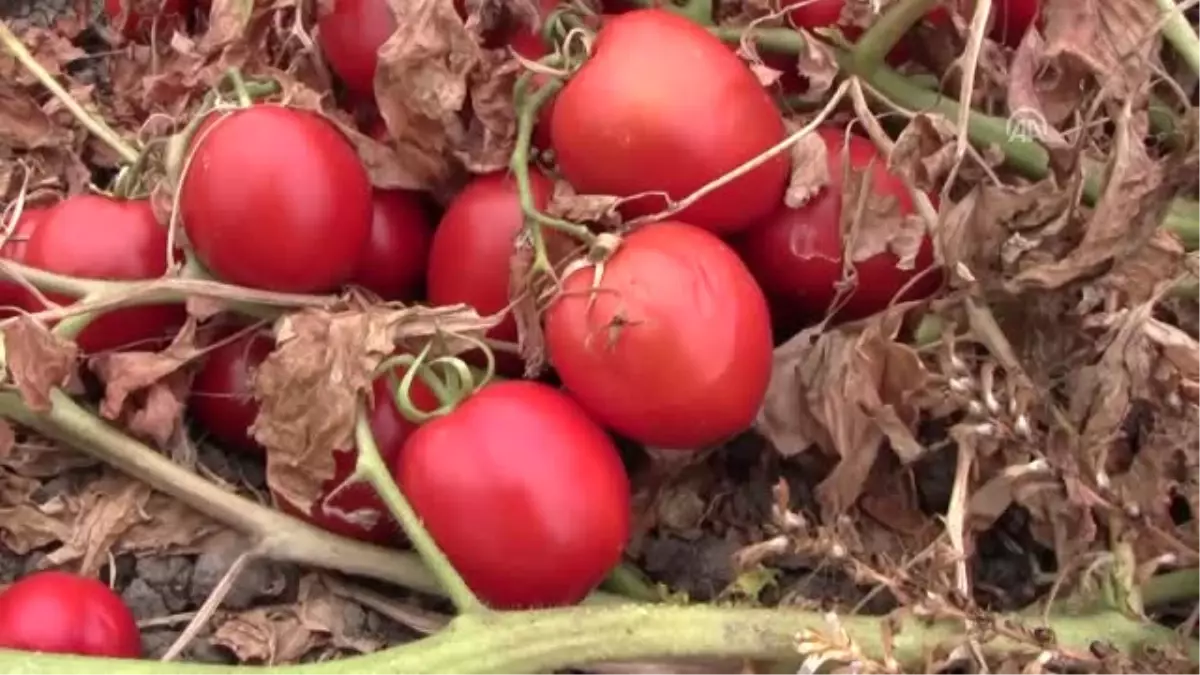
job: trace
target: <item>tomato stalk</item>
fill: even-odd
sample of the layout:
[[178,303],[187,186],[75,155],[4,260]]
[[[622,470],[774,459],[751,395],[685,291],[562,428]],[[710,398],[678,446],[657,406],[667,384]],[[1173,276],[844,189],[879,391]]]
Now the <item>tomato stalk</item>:
[[[370,427],[370,417],[369,406],[361,400],[355,427],[355,438],[357,450],[357,462],[355,471],[346,484],[362,479],[370,484],[380,496],[393,516],[397,519],[412,545],[460,614],[482,613],[488,610],[466,584],[426,529],[411,505],[398,488],[382,458]],[[414,364],[409,373],[419,370],[419,364]]]
[[857,72],[870,72],[883,62],[886,56],[921,19],[925,16],[938,0],[899,0],[880,16],[855,43],[851,50],[850,57],[853,61]]
[[1200,39],[1189,23],[1180,6],[1173,0],[1156,0],[1156,4],[1164,15],[1162,30],[1163,36],[1175,49],[1194,73],[1200,76]]

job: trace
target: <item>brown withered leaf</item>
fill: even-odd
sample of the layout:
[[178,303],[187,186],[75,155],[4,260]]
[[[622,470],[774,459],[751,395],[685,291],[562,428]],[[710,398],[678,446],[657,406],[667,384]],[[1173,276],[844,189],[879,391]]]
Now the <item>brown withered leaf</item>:
[[78,349],[75,344],[52,333],[41,324],[27,316],[16,317],[3,331],[5,358],[10,376],[28,406],[34,411],[44,411],[50,408],[49,396],[52,389],[68,385],[74,373]]
[[229,533],[224,525],[163,493],[153,492],[143,508],[150,518],[135,523],[126,530],[118,541],[117,551],[144,554],[166,553],[179,554],[193,553],[206,547],[206,542],[212,537]]
[[1076,247],[1061,259],[1026,268],[1014,278],[1009,287],[1013,290],[1031,287],[1049,289],[1058,288],[1079,278],[1095,274],[1102,266],[1143,246],[1154,235],[1179,187],[1192,178],[1177,171],[1173,174],[1150,158],[1142,141],[1146,122],[1144,116],[1136,120],[1127,100],[1115,120],[1116,134],[1109,162],[1108,181],[1085,226],[1082,239]]
[[463,140],[464,130],[460,114],[466,104],[470,86],[469,77],[483,57],[480,48],[456,11],[453,0],[388,0],[396,15],[398,28],[379,50],[379,61],[375,78],[376,101],[400,160],[416,177],[420,187],[435,190],[455,176],[455,169],[447,160]]
[[6,419],[0,419],[0,464],[3,464],[6,460],[14,455],[17,447],[17,438],[16,433],[11,424]]
[[211,0],[208,18],[208,29],[201,39],[201,49],[206,53],[214,53],[229,45],[245,41],[255,12],[256,0]]
[[9,550],[19,555],[24,555],[32,551],[69,537],[70,527],[56,516],[54,507],[44,507],[33,500],[33,495],[41,485],[38,480],[0,470],[0,542]]
[[1019,45],[1012,59],[1006,93],[1007,105],[1011,118],[1027,120],[1026,131],[1045,144],[1053,146],[1065,145],[1067,141],[1056,127],[1069,119],[1077,109],[1079,90],[1078,74],[1060,73],[1061,77],[1074,80],[1069,87],[1062,81],[1048,83],[1040,74],[1041,57],[1046,45],[1037,30],[1030,30]]
[[18,87],[9,82],[0,82],[0,145],[13,149],[30,149],[71,142],[71,135],[68,129],[55,125],[50,117],[26,90]]
[[850,261],[859,262],[889,251],[897,257],[899,269],[912,269],[926,231],[925,223],[919,215],[901,213],[899,201],[894,196],[879,194],[871,183],[875,174],[871,170],[851,171],[849,162],[843,162],[841,229]]
[[1077,85],[1083,74],[1090,75],[1103,85],[1107,93],[1116,100],[1130,100],[1142,95],[1145,84],[1151,79],[1161,39],[1153,29],[1158,17],[1157,5],[1139,0],[1047,0],[1041,9],[1046,43],[1038,69],[1047,81],[1038,84],[1039,91],[1056,89],[1055,96],[1065,101],[1073,88],[1076,95],[1075,108],[1086,89]]
[[[23,433],[10,443],[7,437],[0,445],[0,466],[19,475],[32,478],[52,478],[71,470],[97,465],[99,461],[88,455],[29,433]],[[7,433],[13,433],[10,426]]]
[[374,652],[383,646],[377,639],[366,636],[362,626],[350,625],[347,620],[349,602],[333,593],[324,579],[314,573],[301,577],[297,602],[289,607],[253,609],[230,617],[218,626],[212,637],[213,643],[226,647],[242,662],[264,663],[268,665],[294,663],[315,650],[328,648],[366,653]]
[[514,299],[511,312],[517,326],[520,355],[525,365],[525,376],[531,378],[538,378],[545,367],[545,342],[541,322],[540,295],[549,279],[535,279],[533,273],[534,250],[527,237],[522,237],[522,241],[516,245],[510,264],[509,295]]
[[545,210],[547,215],[579,223],[594,223],[610,230],[618,230],[622,221],[617,209],[621,201],[619,197],[608,195],[579,195],[568,182],[560,180],[555,182],[554,190]]
[[888,160],[888,170],[904,178],[919,190],[936,193],[941,189],[943,181],[952,170],[955,159],[955,145],[956,133],[951,123],[944,116],[920,113],[911,119],[897,139]]
[[[61,78],[66,74],[65,67],[68,63],[86,57],[86,52],[71,42],[71,37],[59,30],[34,26],[27,26],[18,32],[18,37],[37,62],[43,68],[54,78]],[[0,81],[28,87],[41,87],[36,78],[5,50],[0,56]]]
[[180,370],[202,351],[196,344],[197,321],[189,320],[167,348],[160,352],[133,351],[104,353],[89,359],[89,366],[105,385],[105,395],[98,410],[108,420],[123,419],[131,431],[140,436],[152,438],[160,447],[167,443],[181,424],[184,406],[190,382],[190,373]]
[[895,341],[906,308],[899,306],[869,321],[860,334],[839,329],[814,336],[812,331],[804,331],[776,349],[773,371],[765,402],[755,426],[783,456],[793,456],[814,445],[840,462],[817,489],[817,496],[827,517],[845,512],[858,498],[884,440],[889,440],[897,455],[907,464],[925,453],[912,431],[917,411],[912,399],[925,386],[926,372],[913,348]]
[[1176,278],[1184,272],[1187,259],[1184,245],[1176,235],[1165,229],[1157,229],[1143,246],[1116,260],[1110,272],[1101,279],[1097,285],[1098,290],[1116,292],[1123,305],[1144,303],[1153,297],[1157,289],[1163,282]]
[[[813,132],[805,135],[792,145],[789,151],[791,170],[789,182],[785,192],[785,204],[790,208],[796,209],[802,206],[823,189],[830,181],[828,154],[826,143],[817,133]],[[788,133],[797,133],[802,126],[791,120],[787,120]]]
[[828,44],[815,38],[802,29],[801,32],[805,36],[804,47],[797,56],[796,71],[807,83],[807,87],[801,98],[813,101],[822,100],[830,89],[839,72],[839,68],[834,51]]
[[461,143],[454,146],[454,155],[472,173],[486,173],[503,169],[508,166],[515,145],[517,120],[513,102],[513,96],[517,78],[523,71],[521,64],[504,49],[484,50],[477,67],[469,73],[469,90],[470,120]]

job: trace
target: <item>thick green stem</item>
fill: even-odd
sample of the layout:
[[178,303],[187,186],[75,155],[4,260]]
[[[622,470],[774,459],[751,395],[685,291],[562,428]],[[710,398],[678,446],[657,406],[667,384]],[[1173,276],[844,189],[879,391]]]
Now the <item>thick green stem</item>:
[[[460,616],[435,636],[376,653],[337,661],[266,668],[189,664],[169,664],[173,673],[246,673],[283,672],[315,675],[351,673],[475,673],[552,672],[574,664],[645,659],[724,657],[770,661],[799,659],[799,647],[834,650],[844,645],[822,613],[783,609],[747,609],[634,605]],[[864,657],[879,661],[891,656],[904,668],[924,668],[928,654],[956,649],[968,638],[961,620],[896,619],[890,632],[884,618],[852,616],[838,620]],[[1054,616],[1050,624],[1058,655],[1092,661],[1091,646],[1098,643],[1128,653],[1147,645],[1167,646],[1181,643],[1173,630],[1136,621],[1116,612],[1103,612],[1088,616]],[[163,672],[164,664],[151,661],[120,661],[71,656],[0,652],[0,669],[12,675],[32,675],[45,672],[75,673],[108,672],[124,675]],[[976,640],[985,654],[1021,652],[1033,657],[1047,648],[1000,635],[976,635]],[[1040,625],[1033,618],[997,616],[996,625],[1012,623],[1029,627]],[[1195,660],[1195,642],[1181,646]]]
[[355,426],[355,436],[357,451],[356,477],[370,483],[400,524],[412,545],[458,611],[463,614],[487,612],[486,608],[470,589],[428,532],[413,508],[398,488],[381,456],[370,427],[370,414],[365,402],[361,402]]
[[81,124],[113,150],[125,163],[132,164],[137,163],[140,152],[126,141],[104,122],[89,113],[41,66],[4,21],[0,19],[0,42],[15,59],[60,101],[63,105]]
[[1200,40],[1175,0],[1155,0],[1161,11],[1168,15],[1162,29],[1163,36],[1175,49],[1194,73],[1200,76]]
[[851,51],[857,72],[869,72],[875,69],[904,37],[907,32],[927,14],[938,0],[901,0],[883,13],[858,40]]
[[1157,575],[1147,581],[1141,588],[1141,594],[1142,604],[1147,608],[1184,600],[1194,601],[1200,593],[1200,569],[1190,568]]

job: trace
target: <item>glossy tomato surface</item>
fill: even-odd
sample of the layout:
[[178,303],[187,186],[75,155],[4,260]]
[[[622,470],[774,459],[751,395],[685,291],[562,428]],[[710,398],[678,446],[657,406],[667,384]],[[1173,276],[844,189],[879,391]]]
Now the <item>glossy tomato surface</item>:
[[188,408],[194,418],[221,447],[251,452],[262,452],[262,448],[248,432],[258,414],[259,406],[253,395],[254,371],[274,349],[275,341],[268,330],[249,330],[245,327],[233,326],[224,329],[214,336],[213,343],[217,345],[207,352],[194,378]]
[[317,40],[322,51],[333,70],[353,93],[374,100],[374,77],[378,62],[378,51],[396,29],[397,24],[395,15],[386,0],[335,0],[330,4],[330,11],[319,14]]
[[[46,212],[28,239],[24,264],[54,273],[88,279],[113,280],[141,280],[157,278],[167,271],[168,236],[166,228],[159,224],[148,200],[118,200],[98,195],[84,194],[65,199]],[[181,304],[130,307],[105,312],[82,330],[75,340],[83,352],[89,354],[126,348],[151,349],[162,345],[183,322],[186,315]],[[72,298],[56,295],[47,296],[59,304],[70,304]]]
[[142,654],[140,634],[132,613],[119,596],[97,579],[52,570],[35,573],[19,580],[0,594],[0,648],[39,652],[115,658],[139,658]]
[[[116,30],[130,40],[145,39],[156,33],[159,42],[168,42],[172,32],[184,28],[187,14],[197,4],[192,0],[104,0],[105,11]],[[122,11],[126,10],[122,20]]]
[[180,191],[179,204],[187,236],[201,262],[218,277],[230,283],[279,292],[316,293],[333,290],[352,276],[371,234],[372,212],[371,187],[365,170],[347,139],[330,123],[314,113],[265,104],[233,112],[220,119],[212,118],[198,132]]
[[434,539],[469,586],[489,607],[505,609],[570,605],[584,598],[618,562],[630,532],[630,486],[617,450],[610,438],[565,394],[544,384],[517,380],[490,383],[448,415],[425,423],[411,436],[394,465],[397,482]]
[[[21,211],[21,216],[13,225],[7,239],[0,248],[0,257],[18,263],[24,263],[29,237],[48,211],[47,207],[26,207]],[[0,319],[16,315],[19,310],[35,309],[36,302],[28,290],[21,285],[0,275]]]
[[763,294],[733,249],[710,233],[683,223],[669,221],[647,225],[631,233],[606,265],[598,292],[590,294],[594,269],[578,270],[564,280],[563,295],[550,306],[545,316],[545,335],[549,359],[567,389],[593,417],[633,441],[667,450],[698,450],[724,441],[751,425],[765,394],[771,366],[772,338],[769,312]]
[[[429,302],[439,306],[463,303],[473,306],[481,316],[493,315],[509,306],[510,266],[515,250],[516,238],[524,224],[515,179],[505,171],[477,177],[462,190],[449,205],[435,231],[430,251],[426,290]],[[530,184],[536,208],[545,209],[553,193],[553,182],[535,169],[530,170]],[[518,335],[516,323],[511,314],[489,331],[488,336],[499,341],[516,342]],[[520,360],[497,357],[498,365],[505,374],[518,375],[524,370]]]
[[[870,140],[856,135],[846,136],[840,128],[822,127],[817,132],[826,144],[829,181],[816,195],[800,208],[792,209],[781,204],[777,211],[737,240],[736,246],[763,288],[773,299],[778,321],[807,323],[820,320],[830,308],[843,277],[842,203],[843,147],[847,142],[851,167],[858,173],[870,169],[872,189],[875,195],[896,200],[899,212],[906,215],[915,212],[910,196],[901,178],[888,172],[885,160]],[[886,251],[855,264],[857,284],[837,317],[847,320],[864,317],[884,309],[913,277],[928,270],[933,261],[932,243],[926,238],[921,247],[913,270],[902,270],[897,267],[899,260],[892,252]],[[914,299],[927,296],[937,290],[941,279],[935,272],[923,276],[901,299]]]
[[434,225],[419,194],[411,191],[375,189],[373,193],[373,216],[369,241],[350,283],[370,290],[385,300],[414,301],[425,278]]
[[[553,149],[563,175],[581,193],[626,196],[658,191],[680,200],[783,140],[785,133],[783,122],[770,97],[747,66],[730,49],[701,26],[665,10],[649,9],[625,13],[608,20],[597,35],[590,58],[574,75],[555,100],[550,132]],[[791,167],[784,153],[721,187],[675,217],[723,235],[737,232],[771,212],[783,194]],[[661,197],[644,197],[625,204],[624,213],[629,216],[651,215],[667,206]]]

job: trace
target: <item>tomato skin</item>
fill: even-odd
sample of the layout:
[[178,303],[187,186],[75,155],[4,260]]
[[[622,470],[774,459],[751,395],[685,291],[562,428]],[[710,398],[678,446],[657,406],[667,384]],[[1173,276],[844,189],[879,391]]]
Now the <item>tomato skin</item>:
[[[167,272],[167,229],[159,224],[148,200],[117,200],[98,195],[82,194],[65,199],[47,211],[29,237],[25,251],[25,264],[54,273],[90,279],[119,280],[141,280],[158,278]],[[75,340],[82,352],[88,354],[125,348],[152,348],[170,337],[172,330],[181,326],[185,318],[185,310],[181,304],[135,306],[105,312],[82,330]],[[70,304],[73,298],[47,293],[48,298],[60,304]]]
[[[114,24],[114,28],[125,38],[131,40],[141,40],[149,38],[153,32],[157,32],[161,40],[168,39],[172,32],[184,28],[186,16],[195,3],[191,0],[104,0],[105,13]],[[121,25],[115,25],[120,18],[123,4],[128,3],[134,6],[147,5],[158,8],[156,12],[148,14],[131,9]],[[202,5],[207,7],[208,2]]]
[[194,378],[188,408],[194,418],[222,447],[259,454],[264,450],[248,432],[258,414],[259,406],[253,395],[253,383],[254,371],[274,349],[275,343],[269,332],[261,330],[246,331],[234,339],[228,339],[240,330],[245,331],[245,327],[233,326],[216,333],[214,342],[227,341],[208,351]]
[[[635,229],[606,264],[599,292],[590,294],[594,269],[577,270],[563,281],[563,294],[545,313],[545,336],[549,359],[565,387],[594,418],[632,441],[667,450],[699,450],[728,439],[751,424],[764,398],[770,373],[773,346],[769,311],[762,292],[733,249],[707,231],[680,222],[666,221]],[[624,322],[613,328],[614,319]]]
[[[553,149],[563,175],[580,193],[627,196],[660,190],[679,200],[780,142],[786,136],[782,117],[755,76],[729,48],[696,23],[665,10],[645,8],[608,19],[597,35],[590,58],[569,81],[555,101],[550,132]],[[782,196],[791,168],[784,153],[720,188],[675,216],[681,220],[723,235],[738,232],[770,212]],[[656,214],[666,206],[663,198],[649,197],[626,203],[621,211],[628,217]]]
[[387,301],[414,301],[425,276],[433,231],[429,216],[418,192],[375,189],[373,193],[373,216],[369,241],[349,283],[366,288]]
[[[18,263],[24,263],[28,244],[28,238],[40,223],[49,209],[48,207],[26,207],[22,211],[21,216],[13,226],[8,240],[0,248],[0,257]],[[31,293],[18,283],[4,278],[0,278],[0,318],[6,318],[17,315],[19,310],[30,310],[36,308],[36,302]]]
[[186,234],[201,262],[218,277],[230,283],[280,292],[317,293],[333,290],[352,276],[371,234],[372,213],[371,186],[361,162],[344,136],[330,123],[313,113],[271,105],[255,105],[201,126],[180,190],[179,204]]
[[582,600],[619,561],[630,532],[630,484],[614,443],[573,400],[554,388],[535,382],[516,380],[490,383],[448,415],[425,423],[412,435],[393,466],[397,483],[443,552],[482,602],[498,610],[569,605]]
[[318,17],[318,44],[333,70],[352,92],[374,100],[374,77],[378,62],[378,51],[397,28],[396,18],[386,0],[334,0],[331,11]]
[[[524,224],[515,178],[505,171],[478,176],[462,190],[448,206],[435,231],[430,249],[426,291],[430,305],[469,304],[482,316],[493,315],[509,306],[510,264],[515,248],[515,240]],[[545,209],[553,193],[553,182],[541,172],[530,168],[530,185],[535,207]],[[518,331],[515,319],[510,314],[488,332],[488,337],[505,342],[517,342]],[[519,359],[497,354],[498,371],[518,377],[524,370]]]
[[97,579],[55,570],[33,573],[19,580],[0,594],[0,648],[28,651],[86,656],[136,659],[142,656],[141,636],[133,614],[118,595]]
[[[782,205],[776,212],[739,238],[735,245],[765,291],[776,300],[777,320],[787,323],[797,320],[809,322],[824,316],[836,294],[835,285],[842,279],[844,252],[840,225],[843,175],[842,153],[844,143],[848,143],[851,166],[860,172],[871,166],[871,188],[876,194],[894,197],[902,214],[911,214],[915,210],[903,180],[887,171],[886,162],[870,140],[856,135],[845,136],[840,128],[826,126],[816,130],[827,146],[829,182],[804,206],[794,210]],[[933,263],[932,243],[926,236],[912,270],[897,270],[899,259],[889,251],[857,263],[858,284],[837,316],[838,320],[851,320],[871,315],[887,307],[891,300],[913,277],[929,268]],[[927,273],[905,293],[904,300],[930,296],[941,284],[937,273]]]

